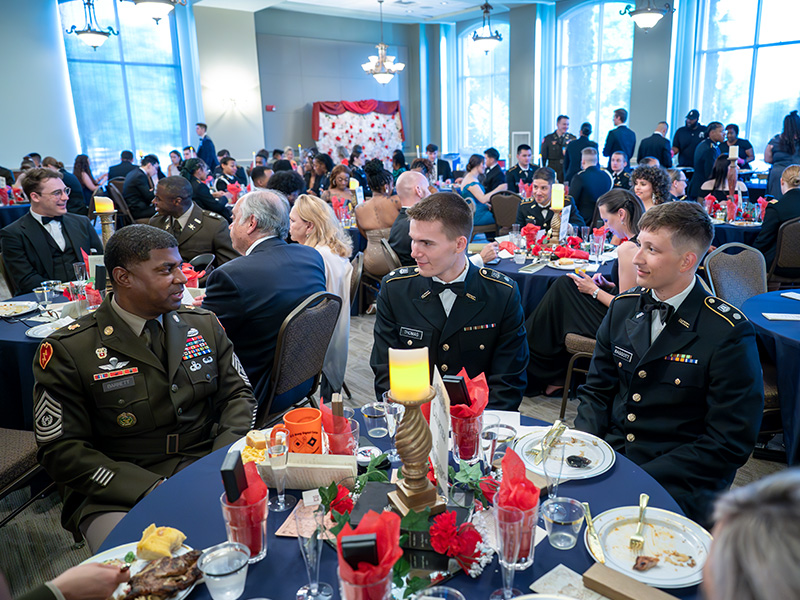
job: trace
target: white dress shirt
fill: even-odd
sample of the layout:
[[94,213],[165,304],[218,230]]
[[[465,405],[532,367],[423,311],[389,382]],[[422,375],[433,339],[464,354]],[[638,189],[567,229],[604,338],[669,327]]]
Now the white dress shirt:
[[[444,289],[439,295],[439,299],[440,299],[445,312],[448,318],[457,296],[457,295],[449,289]],[[450,282],[446,282],[437,277],[432,277],[433,281],[445,284],[465,281],[469,265],[468,262],[459,276],[458,276]]]
[[257,245],[269,239],[276,237],[275,235],[270,235],[258,239],[250,245],[245,254],[245,256],[246,256],[250,255]]
[[[652,289],[651,294],[656,301],[661,301],[672,306],[676,312],[696,284],[696,278],[694,278],[690,284],[681,292],[674,296],[666,300],[660,300]],[[657,310],[651,313],[651,345],[663,330],[666,324],[662,322]]]

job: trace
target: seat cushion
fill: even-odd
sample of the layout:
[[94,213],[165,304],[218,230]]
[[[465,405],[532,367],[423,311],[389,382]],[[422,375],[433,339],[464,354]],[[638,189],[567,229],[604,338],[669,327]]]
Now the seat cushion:
[[24,431],[5,429],[0,429],[0,489],[4,488],[31,469],[37,465],[36,455],[37,449],[34,433],[29,431]]
[[568,333],[565,338],[565,347],[570,354],[575,354],[579,352],[583,352],[591,354],[593,353],[596,343],[596,339],[589,338],[572,333]]

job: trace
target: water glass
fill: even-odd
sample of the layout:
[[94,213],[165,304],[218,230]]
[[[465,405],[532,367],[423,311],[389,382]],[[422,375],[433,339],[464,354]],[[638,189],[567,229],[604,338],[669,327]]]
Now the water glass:
[[[362,585],[351,583],[343,579],[337,568],[337,573],[339,580],[340,595],[342,600],[390,600],[392,597],[392,573],[391,571],[382,579],[370,584]],[[426,592],[425,597],[428,597]]]
[[541,463],[547,483],[548,493],[548,498],[552,499],[557,496],[558,488],[562,474],[565,457],[565,445],[560,436],[553,444],[545,460]]
[[366,432],[370,437],[377,438],[385,437],[388,432],[386,413],[386,405],[382,402],[374,402],[364,405],[361,409],[366,428]]
[[304,526],[303,519],[307,518],[308,513],[294,512],[298,534],[298,540],[310,583],[301,587],[297,592],[296,596],[297,600],[311,599],[328,600],[333,597],[333,589],[328,583],[319,583],[319,571],[320,559],[323,543],[323,534],[325,530],[324,521],[326,509],[320,505],[312,512],[315,526],[308,534],[309,529]]
[[83,282],[87,281],[87,277],[86,266],[84,262],[77,262],[72,265],[75,276],[75,280],[79,282]]
[[480,453],[481,445],[480,441],[483,419],[483,415],[472,416],[468,417],[458,417],[451,414],[451,427],[453,443],[453,452],[456,460],[463,460],[470,464],[474,464],[480,460]]
[[599,257],[602,253],[604,249],[605,237],[593,235],[591,239],[590,246],[590,257],[595,263],[599,262]]
[[464,595],[459,591],[453,588],[446,586],[437,586],[435,587],[428,588],[420,592],[415,596],[415,600],[425,600],[430,598],[452,600],[466,600]]
[[484,460],[488,471],[491,471],[497,459],[498,453],[498,449],[502,449],[502,454],[504,457],[506,449],[513,443],[517,433],[515,428],[506,424],[498,423],[495,424],[485,425],[482,431],[482,449],[484,452]]
[[515,264],[520,265],[524,264],[526,259],[526,255],[524,249],[518,248],[514,253],[514,260]]
[[284,431],[274,431],[269,440],[268,453],[269,462],[272,472],[277,495],[268,502],[269,510],[276,512],[284,512],[291,509],[295,505],[297,500],[294,496],[285,496],[285,485],[287,469],[288,453],[288,434]]
[[341,429],[337,429],[333,432],[326,432],[328,440],[329,453],[337,455],[357,455],[359,445],[358,442],[360,434],[360,423],[353,418],[337,420],[341,423]]
[[576,544],[584,516],[584,508],[578,500],[564,497],[556,497],[546,500],[542,506],[542,513],[549,541],[552,547],[561,550],[567,550],[573,548]]
[[253,504],[245,505],[229,504],[225,492],[220,498],[226,529],[228,541],[243,544],[249,549],[249,563],[254,563],[263,559],[267,553],[267,528],[268,506],[268,493],[263,498]]
[[495,506],[495,536],[497,547],[496,549],[502,572],[503,587],[493,592],[490,596],[490,600],[505,600],[519,596],[521,592],[513,587],[513,581],[520,550],[524,519],[522,510],[515,508],[504,508]]
[[244,591],[250,555],[249,549],[245,545],[234,542],[225,542],[204,550],[198,559],[197,566],[201,572],[209,593],[213,600],[237,600]]

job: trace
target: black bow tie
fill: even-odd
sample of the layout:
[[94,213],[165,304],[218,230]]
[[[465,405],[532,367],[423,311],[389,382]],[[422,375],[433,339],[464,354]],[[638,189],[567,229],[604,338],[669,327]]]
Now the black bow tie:
[[42,223],[45,225],[52,221],[56,221],[60,223],[63,221],[63,216],[48,217],[44,216],[42,218]]
[[463,296],[465,293],[465,282],[463,281],[455,282],[446,284],[434,281],[432,281],[431,286],[432,292],[436,295],[438,295],[445,290],[449,290],[458,296]]
[[674,307],[667,303],[655,300],[650,293],[643,293],[641,296],[641,310],[647,314],[650,314],[654,312],[658,313],[662,324],[666,323],[674,311]]

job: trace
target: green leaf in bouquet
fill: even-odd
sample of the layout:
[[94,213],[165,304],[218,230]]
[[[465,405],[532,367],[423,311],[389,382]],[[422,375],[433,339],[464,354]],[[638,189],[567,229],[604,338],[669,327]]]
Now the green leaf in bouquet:
[[401,530],[410,531],[428,531],[430,527],[429,518],[430,520],[430,508],[426,507],[423,511],[418,512],[411,510],[401,519]]

